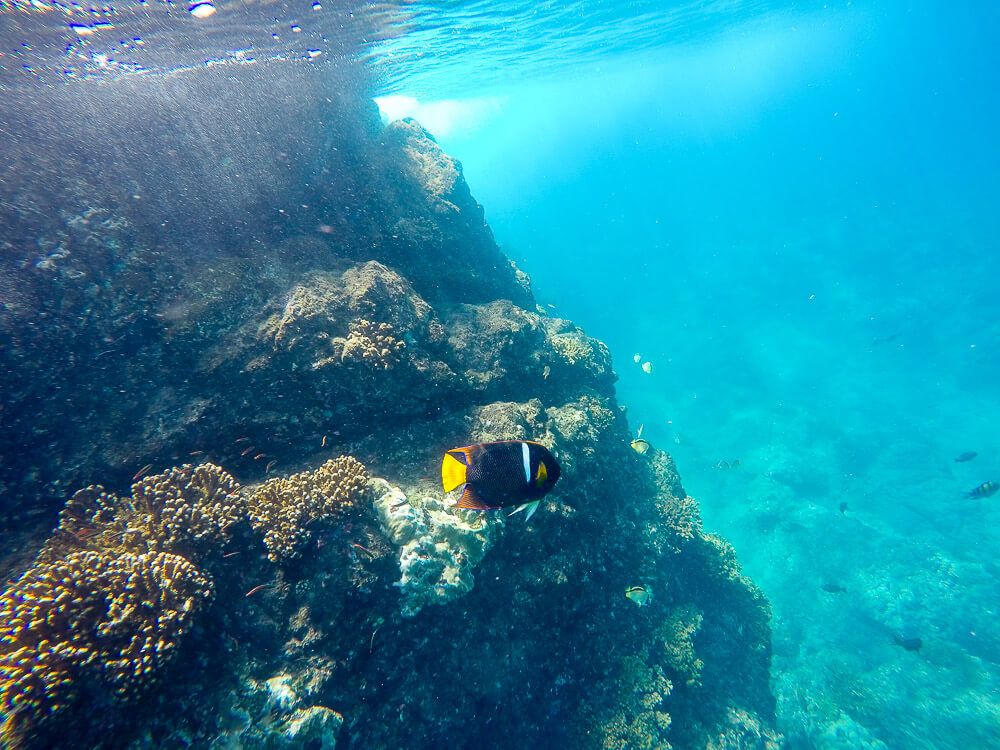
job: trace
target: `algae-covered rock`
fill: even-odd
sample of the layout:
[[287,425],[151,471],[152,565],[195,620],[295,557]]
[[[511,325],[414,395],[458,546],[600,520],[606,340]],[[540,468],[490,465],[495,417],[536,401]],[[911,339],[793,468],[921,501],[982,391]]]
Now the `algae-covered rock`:
[[[0,316],[0,503],[19,546],[56,528],[33,561],[25,555],[6,561],[11,579],[0,600],[12,628],[0,645],[5,741],[13,747],[89,746],[110,738],[120,747],[402,747],[765,748],[774,742],[768,602],[742,574],[731,546],[707,532],[667,453],[634,453],[607,347],[570,322],[539,313],[525,276],[502,255],[456,163],[412,120],[383,127],[358,91],[289,71],[294,97],[248,69],[177,72],[155,96],[141,79],[86,87],[88,112],[113,111],[122,123],[110,133],[84,116],[71,140],[38,127],[45,144],[14,141],[0,191],[4,227]],[[560,461],[563,477],[532,518],[458,510],[439,487],[440,457],[452,447],[493,440],[538,440]],[[623,591],[641,581],[656,593],[650,605],[636,608]],[[107,160],[82,158],[77,142],[111,146]],[[75,118],[76,95],[58,90],[55,109]],[[122,128],[145,147],[123,164]],[[187,159],[193,153],[231,154],[233,168],[222,174],[216,159]],[[181,100],[204,101],[215,117],[171,106]],[[34,185],[22,177],[57,166]],[[51,164],[51,153],[67,149],[67,163]]]

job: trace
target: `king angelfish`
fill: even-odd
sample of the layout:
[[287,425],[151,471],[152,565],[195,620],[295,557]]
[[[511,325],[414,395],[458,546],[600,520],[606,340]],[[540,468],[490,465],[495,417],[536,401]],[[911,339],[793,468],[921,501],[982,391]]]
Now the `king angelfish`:
[[492,510],[520,505],[514,513],[526,508],[529,519],[542,499],[553,487],[560,477],[560,465],[544,445],[530,441],[500,441],[473,445],[452,449],[445,453],[442,464],[442,482],[445,493],[462,487],[462,493],[456,507],[473,510]]

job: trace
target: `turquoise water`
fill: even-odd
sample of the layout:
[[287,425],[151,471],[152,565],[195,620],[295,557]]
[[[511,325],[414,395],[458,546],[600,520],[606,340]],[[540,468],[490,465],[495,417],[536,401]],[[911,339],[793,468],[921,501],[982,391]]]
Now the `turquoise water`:
[[[700,499],[707,526],[732,539],[749,574],[766,592],[774,607],[774,684],[781,726],[793,748],[959,748],[1000,746],[999,499],[966,500],[964,492],[1000,475],[1000,297],[997,293],[1000,188],[999,11],[995,4],[857,3],[441,3],[413,4],[407,33],[376,48],[385,117],[415,116],[459,159],[501,245],[531,277],[540,300],[610,344],[632,426],[675,456],[689,493]],[[892,645],[895,637],[922,639],[916,652]],[[965,450],[979,453],[967,463],[952,460]],[[648,375],[632,357],[653,365]]]

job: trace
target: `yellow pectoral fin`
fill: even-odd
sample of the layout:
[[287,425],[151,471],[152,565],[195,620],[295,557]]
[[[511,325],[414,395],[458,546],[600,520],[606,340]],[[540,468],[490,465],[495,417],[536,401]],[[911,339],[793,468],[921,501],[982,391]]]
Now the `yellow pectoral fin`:
[[537,487],[542,487],[547,479],[548,473],[544,462],[540,462],[536,474],[535,483]]
[[449,492],[460,486],[466,482],[466,476],[467,466],[449,452],[444,455],[441,469],[442,473],[442,482],[444,491]]

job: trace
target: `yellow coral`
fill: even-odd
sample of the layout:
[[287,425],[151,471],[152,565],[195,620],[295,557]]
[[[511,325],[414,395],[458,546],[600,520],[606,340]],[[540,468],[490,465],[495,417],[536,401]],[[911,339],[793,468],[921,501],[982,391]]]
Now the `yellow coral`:
[[73,494],[60,515],[60,522],[56,533],[43,549],[40,559],[54,560],[67,548],[109,548],[127,551],[167,551],[196,556],[207,548],[224,541],[231,526],[244,516],[239,486],[231,475],[212,463],[196,466],[186,465],[144,478],[133,485],[131,499],[120,498],[99,486],[88,487]]
[[[182,639],[213,592],[213,579],[197,563],[223,547],[233,525],[248,516],[243,494],[233,477],[215,465],[177,467],[134,483],[131,498],[121,498],[97,485],[75,492],[61,512],[57,532],[46,542],[32,566],[0,595],[0,620],[7,626],[0,639],[0,739],[5,747],[45,746],[48,731],[62,728],[64,713],[86,692],[102,685],[124,702],[149,687],[158,670],[173,657]],[[360,462],[342,455],[315,470],[268,482],[250,496],[254,503],[249,514],[254,527],[264,533],[273,560],[294,553],[309,521],[349,508],[363,488],[368,475]]]
[[666,660],[666,666],[677,676],[683,678],[687,685],[692,686],[700,684],[700,674],[704,665],[702,660],[696,654],[693,639],[700,630],[704,616],[697,608],[689,604],[674,609],[663,624],[656,630],[656,637],[662,644]]
[[658,666],[650,666],[637,656],[627,656],[620,661],[618,672],[611,682],[604,686],[608,699],[604,701],[587,700],[582,713],[590,718],[586,731],[589,745],[595,732],[600,746],[609,750],[623,748],[634,750],[669,750],[670,744],[666,738],[671,722],[670,714],[665,710],[665,701],[672,690],[672,685]]
[[404,342],[395,338],[392,326],[386,323],[377,323],[362,318],[354,322],[348,335],[344,342],[341,357],[342,361],[364,363],[379,369],[389,369],[397,363],[400,357],[400,352],[405,346]]
[[0,710],[6,718],[0,730],[4,746],[19,747],[32,735],[56,722],[61,713],[77,698],[80,683],[104,682],[125,698],[147,686],[151,675],[171,657],[180,638],[190,629],[194,615],[212,594],[211,580],[184,558],[167,553],[136,554],[105,550],[76,550],[58,560],[38,562],[0,595],[0,620],[8,624],[0,643]]
[[252,490],[248,502],[248,512],[253,528],[263,535],[269,558],[275,562],[296,556],[302,544],[308,537],[307,524],[311,521],[350,509],[363,490],[368,477],[363,464],[349,456],[341,456],[327,462],[314,472],[303,472],[284,478],[273,478]]
[[579,362],[588,360],[594,356],[593,348],[588,338],[581,332],[571,332],[552,335],[549,340],[553,349],[558,353],[561,358],[571,365],[575,365]]
[[700,511],[696,500],[688,495],[681,498],[668,494],[660,494],[657,498],[656,503],[661,513],[666,520],[671,531],[682,540],[692,540],[701,532],[701,524]]

